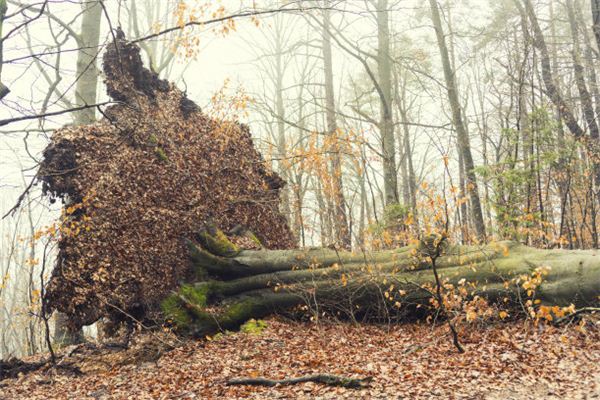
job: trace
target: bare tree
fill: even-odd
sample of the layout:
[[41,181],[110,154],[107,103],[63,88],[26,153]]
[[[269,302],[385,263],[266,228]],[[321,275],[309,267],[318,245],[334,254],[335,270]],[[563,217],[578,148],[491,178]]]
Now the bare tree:
[[376,12],[377,16],[377,35],[378,39],[377,58],[377,62],[380,92],[380,121],[379,125],[382,138],[383,168],[385,197],[386,205],[394,204],[399,202],[398,192],[396,158],[396,146],[394,132],[394,125],[392,109],[392,78],[390,48],[389,15],[387,0],[378,0]]
[[442,63],[448,96],[449,103],[452,110],[452,119],[457,134],[458,144],[465,168],[465,175],[467,179],[467,190],[470,196],[471,206],[475,226],[478,238],[483,241],[486,236],[486,231],[474,168],[474,164],[470,146],[469,139],[460,104],[455,76],[455,72],[452,68],[450,60],[440,16],[439,8],[436,0],[429,0],[433,22]]
[[329,2],[325,2],[326,7],[323,11],[322,48],[325,85],[325,106],[327,133],[334,138],[333,149],[331,156],[331,170],[335,212],[336,240],[343,248],[351,248],[351,237],[346,210],[346,202],[343,190],[343,182],[342,161],[341,157],[338,130],[336,119],[334,91],[333,66],[330,26],[330,12],[327,8]]

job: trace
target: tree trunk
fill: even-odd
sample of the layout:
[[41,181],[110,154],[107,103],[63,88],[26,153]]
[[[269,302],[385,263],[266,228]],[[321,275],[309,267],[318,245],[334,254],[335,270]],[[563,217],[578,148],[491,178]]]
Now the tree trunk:
[[[77,80],[75,94],[77,106],[95,104],[97,100],[97,92],[98,70],[96,64],[99,48],[100,29],[102,12],[102,7],[99,1],[82,2],[83,9],[81,31],[76,39],[79,47],[78,53],[76,75]],[[74,332],[67,327],[67,317],[61,313],[57,313],[54,325],[54,341],[62,345],[80,344],[84,339],[83,332],[79,330]],[[75,124],[80,125],[89,124],[95,121],[95,108],[89,108],[75,112]]]
[[[420,318],[430,313],[435,278],[431,267],[430,242],[422,241],[419,245],[369,253],[353,253],[324,248],[314,248],[290,250],[242,250],[232,257],[224,256],[235,248],[221,241],[208,250],[190,242],[191,257],[198,273],[216,279],[183,286],[162,302],[162,309],[181,331],[197,336],[203,336],[220,330],[236,328],[250,318],[260,318],[275,312],[288,311],[304,306],[315,311],[353,320],[398,321]],[[567,306],[573,304],[579,307],[597,303],[600,295],[600,259],[595,251],[538,250],[512,242],[500,242],[484,246],[445,246],[443,254],[436,258],[437,269],[445,288],[460,287],[470,290],[466,298],[478,296],[516,311],[528,300],[538,300],[546,304]],[[541,282],[533,289],[523,283],[533,276],[542,276]],[[548,274],[539,274],[544,266]]]
[[590,135],[593,141],[598,141],[599,135],[599,131],[593,106],[591,94],[588,90],[584,75],[584,68],[581,60],[578,30],[572,3],[570,2],[566,2],[567,13],[572,36],[573,43],[572,56],[575,75],[575,79],[579,94],[584,116],[589,129]]
[[554,76],[552,71],[549,53],[542,31],[540,27],[532,4],[530,0],[523,0],[525,6],[524,10],[519,0],[514,0],[517,7],[522,18],[526,19],[528,15],[533,31],[533,44],[541,52],[541,60],[542,78],[548,95],[559,111],[563,120],[573,135],[577,138],[581,138],[584,134],[570,108],[563,99],[556,86]]
[[452,111],[453,124],[457,134],[458,145],[462,156],[465,170],[466,182],[467,190],[470,196],[471,206],[473,219],[479,240],[483,241],[486,235],[482,209],[474,168],[474,164],[469,143],[469,139],[463,118],[458,95],[458,90],[455,78],[455,72],[452,68],[442,26],[437,0],[430,0],[430,6],[432,14],[432,19],[434,26],[441,57],[450,106]]
[[406,82],[403,82],[401,91],[397,90],[400,83],[397,79],[396,88],[398,106],[398,110],[400,114],[402,125],[403,135],[401,143],[403,147],[404,157],[403,164],[405,165],[406,173],[406,180],[403,185],[406,187],[408,200],[405,200],[405,204],[410,206],[416,226],[418,227],[418,217],[416,197],[417,190],[412,151],[410,132],[408,128],[409,121],[408,110],[408,106],[406,96]]
[[600,0],[591,0],[592,17],[593,19],[592,28],[598,47],[599,50],[600,48]]
[[[82,2],[83,9],[81,31],[77,39],[79,48],[78,53],[76,75],[77,80],[75,94],[77,106],[90,105],[95,104],[97,100],[97,91],[98,71],[96,63],[99,52],[100,27],[102,12],[102,7],[99,1]],[[75,112],[75,124],[80,125],[91,123],[95,121],[95,108],[89,108]]]
[[[336,121],[334,92],[332,50],[330,32],[330,20],[329,9],[325,8],[323,12],[323,35],[322,48],[324,67],[325,86],[326,114],[327,131],[328,135],[333,136],[333,150],[331,154],[331,168],[333,196],[333,200],[335,209],[334,216],[335,221],[336,241],[343,248],[350,249],[351,245],[351,234],[348,223],[345,198],[343,190],[343,181],[342,162],[340,151],[337,122]],[[329,6],[328,1],[325,6]]]
[[[278,164],[280,173],[284,180],[289,181],[289,164],[286,159],[288,156],[284,122],[286,118],[284,102],[284,76],[286,67],[283,60],[284,46],[284,39],[281,30],[282,26],[282,22],[277,20],[275,30],[275,71],[275,102],[277,134],[276,142],[279,160]],[[289,189],[287,186],[282,189],[280,197],[281,199],[281,210],[290,226],[292,221],[291,213]]]
[[383,168],[385,200],[385,205],[399,203],[396,164],[396,146],[394,132],[394,125],[391,102],[392,100],[392,88],[390,43],[388,0],[378,0],[377,7],[377,17],[378,39],[377,60],[379,83],[381,89],[380,98],[380,121],[379,126],[382,139]]
[[[0,38],[2,38],[3,27],[3,23],[6,15],[7,9],[7,5],[6,0],[0,0]],[[11,91],[7,86],[3,84],[0,79],[0,101]],[[3,61],[3,41],[0,41],[0,76],[1,76]]]

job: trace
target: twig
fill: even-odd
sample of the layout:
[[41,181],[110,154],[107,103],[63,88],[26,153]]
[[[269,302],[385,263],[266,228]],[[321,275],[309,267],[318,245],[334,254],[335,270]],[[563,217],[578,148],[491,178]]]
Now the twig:
[[50,360],[53,365],[56,365],[56,356],[54,351],[52,345],[50,334],[49,319],[47,313],[47,300],[45,296],[45,284],[44,279],[45,269],[47,257],[47,250],[50,240],[48,240],[44,247],[43,257],[40,274],[40,286],[41,308],[41,317],[44,323],[45,331],[45,339],[48,349],[50,353]]
[[308,375],[295,378],[276,380],[269,379],[261,377],[253,378],[232,379],[226,382],[226,386],[237,385],[252,385],[273,387],[277,385],[290,385],[307,382],[312,382],[324,384],[330,386],[336,386],[348,388],[359,389],[365,388],[372,381],[373,377],[356,378],[340,377],[342,376],[323,374],[318,374],[316,375]]
[[591,313],[600,312],[600,307],[585,307],[576,310],[572,313],[555,320],[554,325],[559,325],[568,320],[570,320],[581,314],[587,313]]
[[89,105],[84,105],[72,108],[56,111],[44,113],[11,118],[5,119],[0,120],[0,126],[4,126],[12,123],[17,122],[34,119],[49,117],[82,110],[95,107],[120,103],[115,101],[106,101],[100,103]]
[[445,307],[443,297],[441,291],[442,286],[437,269],[436,262],[437,258],[439,258],[444,250],[444,246],[447,245],[445,233],[439,236],[433,235],[420,240],[424,251],[424,255],[428,256],[431,260],[432,268],[434,274],[436,285],[436,297],[438,302],[438,306],[441,314],[445,316],[453,338],[453,342],[459,353],[464,353],[465,351],[459,341],[457,332]]
[[443,298],[441,294],[441,285],[438,274],[436,264],[436,258],[432,258],[432,268],[434,273],[436,284],[436,295],[439,305],[441,313],[446,316],[447,322],[451,331],[453,338],[453,342],[459,353],[464,353],[465,351],[459,341],[457,332],[454,325],[451,320],[446,310],[443,302]]
[[1,219],[3,219],[10,215],[15,213],[19,208],[22,202],[32,187],[38,176],[37,172],[34,177],[31,180],[29,184],[26,188],[19,196],[15,204],[7,213],[3,215]]

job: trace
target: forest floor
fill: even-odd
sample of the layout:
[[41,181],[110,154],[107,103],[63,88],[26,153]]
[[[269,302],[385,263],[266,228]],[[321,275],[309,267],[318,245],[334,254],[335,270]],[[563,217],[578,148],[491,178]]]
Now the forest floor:
[[[174,339],[166,334],[140,334],[127,351],[89,345],[62,349],[61,365],[76,366],[82,374],[73,374],[72,369],[47,367],[0,382],[0,399],[341,399],[431,399],[600,399],[600,329],[590,326],[584,330],[576,326],[560,328],[516,322],[461,329],[461,339],[466,349],[466,354],[458,354],[451,342],[445,325],[412,324],[384,326],[323,323],[299,323],[273,318],[267,320],[267,327],[260,333],[236,333],[218,336],[209,340],[188,340],[179,343],[175,349],[165,351],[165,343]],[[370,387],[363,389],[349,389],[312,383],[271,387],[224,385],[228,379],[243,377],[287,378],[317,373],[322,373],[356,377],[373,377]]]

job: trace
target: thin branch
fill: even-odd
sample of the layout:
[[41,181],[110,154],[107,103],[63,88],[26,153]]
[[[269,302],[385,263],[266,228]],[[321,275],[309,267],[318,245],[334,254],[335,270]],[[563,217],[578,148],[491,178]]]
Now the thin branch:
[[49,0],[45,0],[38,14],[30,19],[27,20],[20,24],[16,26],[3,37],[0,40],[0,44],[4,43],[10,36],[25,26],[33,22],[41,17],[44,13],[47,4]]
[[180,26],[171,27],[163,30],[131,41],[131,43],[137,43],[151,39],[173,32],[185,29],[185,28],[193,26],[204,26],[241,18],[255,16],[261,16],[275,14],[281,12],[294,12],[299,11],[303,12],[307,11],[316,10],[333,9],[330,7],[320,7],[318,6],[308,7],[286,8],[286,6],[276,9],[258,11],[258,10],[239,13],[203,21],[191,21]]
[[0,120],[0,126],[4,126],[12,123],[17,122],[35,119],[49,117],[82,110],[89,108],[93,108],[106,105],[115,104],[120,103],[116,101],[107,101],[105,102],[88,105],[84,105],[77,107],[56,111],[41,114],[27,115],[19,117],[4,119]]
[[15,204],[1,219],[3,219],[10,215],[14,214],[18,209],[29,192],[36,180],[38,176],[37,173],[31,180],[30,182],[26,188],[21,194],[18,198],[16,203]]

